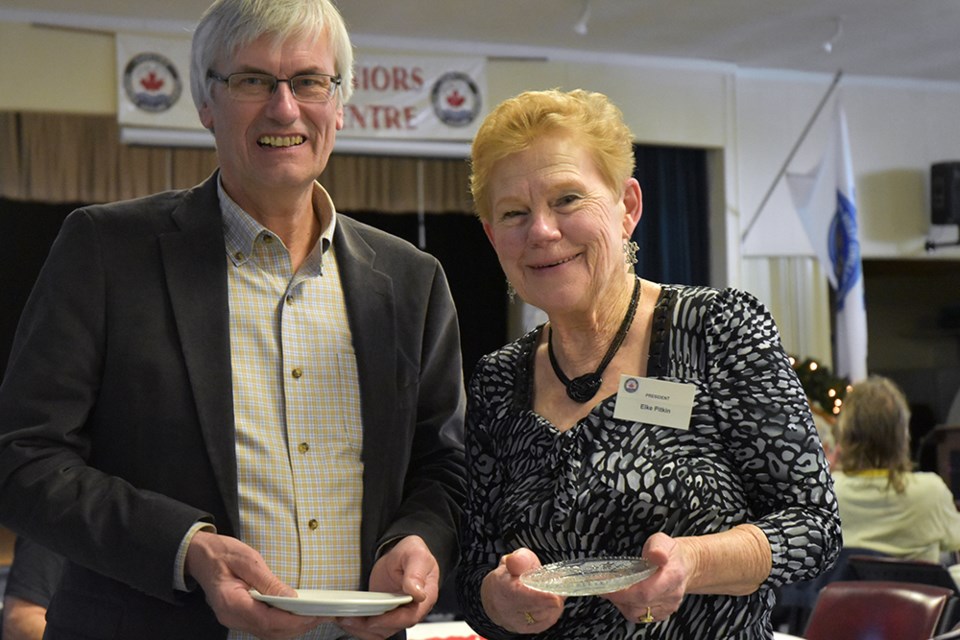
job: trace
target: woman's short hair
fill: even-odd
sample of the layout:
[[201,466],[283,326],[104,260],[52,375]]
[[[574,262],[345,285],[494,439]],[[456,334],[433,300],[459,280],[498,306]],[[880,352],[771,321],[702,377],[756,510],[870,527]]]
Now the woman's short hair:
[[265,35],[274,36],[277,45],[290,38],[318,39],[327,34],[335,61],[335,72],[341,76],[340,96],[343,103],[348,100],[353,90],[353,49],[345,24],[337,8],[328,0],[216,0],[203,14],[193,35],[191,54],[191,93],[197,109],[208,100],[211,82],[207,77],[207,72],[215,63],[227,60],[240,48]]
[[470,186],[477,215],[484,221],[491,220],[490,174],[498,161],[526,149],[544,135],[569,135],[578,143],[592,152],[599,171],[610,188],[617,192],[633,173],[635,164],[632,133],[624,122],[622,112],[605,95],[580,89],[565,92],[554,90],[524,92],[499,104],[483,121],[472,143]]
[[911,471],[913,466],[910,457],[909,432],[910,410],[904,394],[892,380],[879,376],[872,376],[866,380],[854,385],[846,395],[838,419],[838,466],[844,473],[853,474],[871,469],[882,469],[888,472],[889,483],[899,492],[904,491],[904,476]]

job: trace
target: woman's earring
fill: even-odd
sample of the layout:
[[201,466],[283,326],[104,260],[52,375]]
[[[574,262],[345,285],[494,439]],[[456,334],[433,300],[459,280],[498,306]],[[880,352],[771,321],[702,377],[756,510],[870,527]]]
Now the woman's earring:
[[634,266],[637,262],[637,254],[639,247],[635,241],[624,239],[623,244],[623,249],[625,257],[625,263],[629,266]]
[[506,279],[506,289],[508,297],[510,302],[513,303],[517,294],[516,290],[510,281]]

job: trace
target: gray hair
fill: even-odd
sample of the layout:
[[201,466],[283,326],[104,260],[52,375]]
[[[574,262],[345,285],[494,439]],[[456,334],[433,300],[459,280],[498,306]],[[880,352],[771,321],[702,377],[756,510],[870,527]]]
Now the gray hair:
[[318,39],[326,33],[329,38],[335,61],[335,72],[341,75],[340,96],[344,104],[353,92],[353,49],[345,24],[339,12],[330,0],[215,0],[203,15],[193,35],[191,53],[191,93],[197,109],[209,99],[211,82],[207,77],[208,70],[218,59],[230,57],[240,48],[269,33],[279,43],[291,37]]

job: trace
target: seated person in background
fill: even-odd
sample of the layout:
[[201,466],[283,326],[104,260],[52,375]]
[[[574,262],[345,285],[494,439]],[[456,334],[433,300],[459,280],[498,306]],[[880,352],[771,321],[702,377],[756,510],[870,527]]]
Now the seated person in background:
[[939,475],[928,472],[913,472],[909,444],[910,409],[902,391],[889,379],[875,376],[855,385],[847,395],[838,420],[838,470],[834,471],[835,489],[838,500],[845,546],[870,549],[892,556],[938,562],[942,552],[960,550],[960,517],[951,492]]
[[41,640],[46,624],[45,618],[46,610],[60,577],[63,562],[62,557],[23,537],[18,537],[15,544],[14,556],[3,597],[2,624],[2,639],[7,640]]

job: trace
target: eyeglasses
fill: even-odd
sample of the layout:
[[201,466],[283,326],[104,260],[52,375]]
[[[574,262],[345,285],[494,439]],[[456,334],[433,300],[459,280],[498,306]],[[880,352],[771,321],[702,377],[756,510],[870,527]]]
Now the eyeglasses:
[[281,79],[269,74],[248,72],[231,74],[227,76],[223,76],[209,69],[206,77],[225,83],[232,98],[239,101],[256,102],[267,101],[275,92],[279,83],[287,83],[294,97],[299,101],[321,103],[329,101],[335,94],[342,81],[341,75],[317,74],[296,75],[288,79]]

